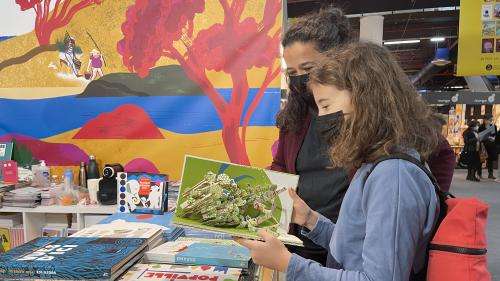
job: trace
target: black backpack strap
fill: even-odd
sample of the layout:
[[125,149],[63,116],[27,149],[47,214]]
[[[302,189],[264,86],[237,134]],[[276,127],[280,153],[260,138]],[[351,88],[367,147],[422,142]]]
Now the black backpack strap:
[[[365,177],[365,182],[373,171],[375,170],[376,166],[382,162],[389,160],[397,159],[404,160],[408,162],[412,163],[421,169],[428,177],[431,181],[434,187],[434,189],[439,201],[440,209],[438,217],[435,225],[431,235],[431,241],[434,236],[439,226],[446,215],[447,211],[446,199],[455,197],[451,194],[441,190],[437,181],[435,177],[427,167],[424,162],[417,159],[416,158],[404,153],[395,153],[380,158],[376,160],[370,170]],[[410,281],[425,281],[427,273],[427,265],[429,252],[429,248],[427,248],[426,256],[426,260],[424,268],[417,273],[412,271],[410,278]]]

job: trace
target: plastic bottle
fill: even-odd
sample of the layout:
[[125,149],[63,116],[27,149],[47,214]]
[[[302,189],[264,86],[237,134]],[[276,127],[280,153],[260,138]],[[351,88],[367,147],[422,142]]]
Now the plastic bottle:
[[67,169],[64,174],[64,190],[67,191],[71,190],[71,189],[73,185],[73,173],[71,169]]
[[79,176],[79,186],[86,188],[87,188],[87,179],[86,170],[86,166],[84,162],[82,162],[80,163]]
[[97,164],[95,156],[91,155],[90,154],[89,161],[89,162],[87,166],[87,179],[98,179],[99,177],[99,171],[98,164]]

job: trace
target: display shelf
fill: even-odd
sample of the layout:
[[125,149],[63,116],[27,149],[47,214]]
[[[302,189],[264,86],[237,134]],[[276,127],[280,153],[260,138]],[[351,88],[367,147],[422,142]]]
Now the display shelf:
[[[80,206],[76,205],[70,206],[64,206],[54,205],[52,206],[39,206],[35,208],[4,207],[0,208],[0,212],[9,213],[22,213],[23,218],[23,222],[25,242],[27,242],[41,236],[41,229],[47,222],[46,214],[76,214],[76,220],[77,228],[81,229],[85,227],[85,219],[86,215],[106,215],[115,213],[116,209],[116,205],[98,206],[99,205]],[[61,223],[65,224],[65,219]]]
[[79,206],[75,205],[71,206],[64,206],[54,205],[52,206],[40,206],[33,208],[6,207],[0,208],[0,212],[17,213],[59,213],[88,214],[113,214],[116,210],[116,205],[111,205],[103,206],[97,205]]

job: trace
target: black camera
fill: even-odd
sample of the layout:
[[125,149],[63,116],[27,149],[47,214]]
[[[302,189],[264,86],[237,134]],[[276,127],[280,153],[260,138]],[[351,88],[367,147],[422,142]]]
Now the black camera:
[[117,203],[117,181],[116,177],[119,172],[123,172],[124,170],[123,166],[119,164],[106,164],[103,170],[103,176],[99,183],[99,189],[97,193],[97,198],[99,202],[103,205],[113,205]]

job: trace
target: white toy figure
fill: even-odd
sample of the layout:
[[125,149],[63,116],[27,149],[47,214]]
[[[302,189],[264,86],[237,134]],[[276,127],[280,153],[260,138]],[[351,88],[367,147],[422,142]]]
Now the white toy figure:
[[[139,198],[138,194],[140,187],[140,185],[138,181],[134,180],[131,180],[126,183],[127,188],[126,197],[126,198],[129,208],[130,211],[134,211],[136,208],[141,202],[140,198]],[[127,191],[130,190],[130,192]]]
[[151,190],[149,196],[150,208],[155,209],[160,209],[161,207],[161,200],[162,194],[160,190],[160,187],[156,185],[152,185],[154,186],[151,186]]

